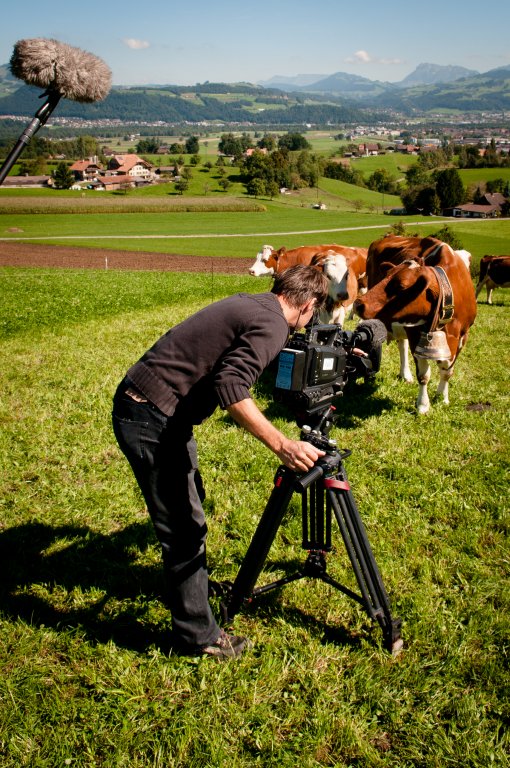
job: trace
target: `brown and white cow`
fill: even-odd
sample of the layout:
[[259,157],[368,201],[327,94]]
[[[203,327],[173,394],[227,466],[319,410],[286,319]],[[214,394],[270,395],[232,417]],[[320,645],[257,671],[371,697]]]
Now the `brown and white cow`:
[[359,294],[366,291],[366,267],[367,249],[344,246],[341,252],[332,250],[316,254],[311,261],[311,265],[322,270],[329,281],[329,295],[325,306],[321,313],[320,318],[322,322],[343,325],[347,314],[352,308],[354,301]]
[[271,245],[264,245],[261,250],[257,255],[254,263],[249,269],[249,273],[253,276],[257,277],[261,276],[274,275],[288,268],[297,264],[302,264],[309,265],[315,255],[319,253],[324,253],[331,250],[336,252],[343,247],[335,244],[328,245],[301,246],[296,248],[287,250],[284,246],[276,250]]
[[[423,258],[428,265],[436,263],[436,255],[444,245],[445,251],[456,254],[464,263],[469,273],[471,254],[465,250],[454,251],[451,247],[434,237],[426,237],[387,235],[369,244],[367,260],[367,278],[368,290],[375,286],[385,275],[388,268],[382,269],[382,265],[386,262],[396,266],[407,260],[417,258]],[[395,340],[399,348],[400,362],[400,378],[408,382],[413,382],[413,377],[409,361],[409,346],[407,334],[403,326],[395,321],[389,331],[388,341]]]
[[343,324],[346,312],[350,310],[359,291],[366,290],[366,261],[368,249],[351,247],[334,244],[332,245],[303,246],[288,250],[284,246],[277,251],[266,244],[257,255],[256,260],[249,271],[252,276],[273,275],[297,264],[309,264],[323,271],[330,281],[329,301],[320,316],[321,322]]
[[[433,329],[442,294],[440,269],[444,273],[451,288],[454,308],[451,320],[439,327],[446,334],[447,350],[444,359],[438,360],[440,378],[437,393],[445,403],[449,402],[448,383],[453,373],[454,365],[461,348],[466,344],[470,328],[475,319],[477,310],[474,289],[469,272],[463,259],[444,243],[440,243],[424,258],[408,259],[395,266],[389,262],[382,263],[379,268],[386,275],[364,295],[356,300],[354,310],[363,319],[378,318],[384,323],[388,331],[392,332],[396,323],[404,328],[413,356],[422,333]],[[419,413],[427,413],[430,406],[427,388],[431,375],[429,359],[417,356],[415,360],[419,387],[417,407]]]
[[487,304],[492,304],[492,293],[495,288],[502,287],[510,287],[510,256],[501,256],[485,255],[480,262],[480,269],[479,280],[476,289],[476,298],[484,286],[486,288],[487,298]]

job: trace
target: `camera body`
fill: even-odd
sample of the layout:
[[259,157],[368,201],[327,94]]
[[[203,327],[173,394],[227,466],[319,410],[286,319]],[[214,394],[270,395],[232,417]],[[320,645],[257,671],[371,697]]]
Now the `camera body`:
[[339,325],[313,325],[306,329],[304,333],[295,333],[279,355],[274,397],[276,401],[288,405],[302,418],[327,409],[335,397],[341,395],[349,379],[373,377],[380,367],[382,344],[386,337],[386,327],[378,320],[367,320],[359,324],[354,331],[343,330]]

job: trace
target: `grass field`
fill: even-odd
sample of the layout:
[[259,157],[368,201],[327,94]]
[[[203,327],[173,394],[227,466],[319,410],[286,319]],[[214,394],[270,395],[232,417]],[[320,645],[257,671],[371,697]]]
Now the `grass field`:
[[[114,443],[109,419],[111,396],[124,372],[163,331],[207,302],[238,290],[265,290],[265,281],[227,275],[211,285],[208,276],[167,273],[16,269],[1,269],[0,317],[2,364],[0,371],[0,566],[0,762],[3,768],[107,767],[146,768],[249,768],[253,766],[395,768],[502,768],[509,763],[509,722],[508,459],[509,447],[508,332],[510,293],[496,290],[494,306],[479,305],[478,317],[451,384],[451,406],[435,405],[428,417],[416,417],[413,406],[417,388],[397,381],[398,361],[394,345],[386,347],[376,388],[368,391],[359,383],[338,404],[339,421],[332,435],[353,452],[347,463],[350,480],[396,615],[403,619],[404,651],[395,660],[381,647],[381,636],[357,604],[322,583],[304,579],[256,601],[237,616],[234,629],[253,638],[256,647],[239,661],[225,664],[174,657],[168,649],[169,618],[162,602],[158,548],[130,471]],[[277,462],[274,456],[220,412],[196,430],[207,493],[208,551],[212,578],[233,580],[270,491]],[[294,571],[306,556],[300,546],[300,517],[297,500],[289,510],[268,559],[263,579]],[[292,415],[272,401],[270,381],[265,380],[253,392],[261,408],[287,434],[299,435]],[[327,570],[350,585],[353,577],[339,537]]]
[[[277,201],[264,200],[199,198],[196,210],[190,203],[190,210],[177,210],[170,205],[166,211],[155,212],[159,205],[166,205],[164,200],[134,197],[74,198],[73,211],[82,210],[83,216],[65,212],[68,198],[61,197],[51,201],[45,196],[38,198],[0,196],[0,239],[44,243],[207,256],[254,257],[264,243],[268,243],[277,248],[331,242],[364,247],[387,232],[392,225],[402,221],[408,234],[434,234],[446,224],[473,256],[473,274],[476,275],[478,262],[484,254],[507,254],[510,235],[510,219],[484,220],[435,219],[431,217],[399,217],[383,215],[380,206],[374,212],[334,209],[314,210],[308,205],[302,207],[285,196]],[[353,186],[329,180],[327,189],[337,200],[346,193],[343,188]],[[379,206],[382,202],[379,193],[369,193]],[[243,210],[243,206],[259,208],[251,211]],[[232,210],[237,203],[240,210]]]

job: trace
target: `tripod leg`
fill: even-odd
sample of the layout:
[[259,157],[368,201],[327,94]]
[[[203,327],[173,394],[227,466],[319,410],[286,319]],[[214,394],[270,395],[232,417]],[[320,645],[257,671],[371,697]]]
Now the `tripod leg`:
[[274,487],[231,589],[228,601],[221,606],[223,622],[230,622],[240,609],[244,601],[250,598],[265,561],[289,503],[294,492],[295,472],[285,467],[280,467],[277,473]]
[[325,480],[329,498],[343,538],[363,599],[364,607],[371,618],[376,618],[382,628],[385,644],[390,651],[395,654],[399,652],[402,647],[400,632],[401,623],[399,619],[393,619],[391,615],[389,600],[361,518],[352,494],[345,481],[332,480]]

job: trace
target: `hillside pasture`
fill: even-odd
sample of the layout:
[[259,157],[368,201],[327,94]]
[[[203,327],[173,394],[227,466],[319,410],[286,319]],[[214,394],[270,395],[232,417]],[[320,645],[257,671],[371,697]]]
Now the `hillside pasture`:
[[[510,219],[476,220],[424,217],[396,217],[375,213],[332,210],[319,211],[290,202],[264,200],[234,199],[232,205],[239,205],[240,211],[224,210],[217,216],[221,203],[215,198],[196,198],[197,211],[188,203],[185,211],[175,209],[179,202],[168,204],[168,209],[159,213],[150,211],[150,206],[160,205],[157,199],[126,196],[115,198],[99,197],[73,198],[85,215],[64,213],[66,203],[55,202],[55,213],[35,213],[53,202],[45,195],[40,202],[33,197],[19,203],[24,213],[13,214],[9,198],[0,196],[0,236],[5,242],[11,240],[107,249],[175,253],[203,256],[254,257],[263,244],[291,247],[331,242],[363,247],[388,232],[392,225],[402,222],[409,234],[427,235],[436,232],[446,225],[459,237],[464,247],[472,253],[474,275],[481,257],[488,253],[507,254],[510,237]],[[343,183],[329,180],[336,195],[343,192]],[[137,212],[120,214],[123,205]],[[250,212],[242,209],[243,205],[260,209]],[[381,203],[380,193],[370,193]],[[224,198],[224,204],[227,209],[231,198]],[[96,210],[105,210],[106,216]]]
[[[451,385],[451,406],[435,405],[427,418],[417,418],[412,407],[416,389],[396,380],[399,358],[393,344],[385,348],[376,385],[368,390],[359,382],[338,402],[338,422],[331,435],[353,452],[345,466],[396,616],[403,618],[404,652],[394,659],[381,646],[381,634],[356,603],[321,582],[303,579],[253,602],[238,614],[233,627],[253,639],[255,648],[237,662],[223,664],[174,656],[169,646],[169,618],[162,598],[159,550],[133,478],[113,439],[110,423],[111,396],[128,366],[166,329],[210,301],[235,292],[265,290],[265,283],[243,276],[216,277],[168,273],[1,269],[0,470],[0,558],[4,571],[0,586],[0,751],[2,768],[121,766],[132,768],[179,768],[276,766],[386,768],[409,766],[481,768],[507,765],[509,752],[509,706],[508,479],[509,417],[507,329],[510,316],[510,291],[500,291],[493,307],[482,305]],[[197,429],[201,467],[207,489],[208,555],[212,579],[234,579],[272,486],[277,461],[270,452],[219,412]],[[294,499],[275,541],[260,581],[294,572],[303,561],[299,501]],[[289,435],[300,435],[291,412],[273,402],[270,379],[254,388],[256,401],[270,419]],[[354,588],[352,571],[336,528],[327,570]]]

